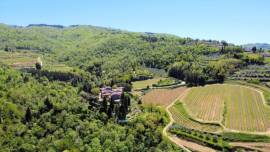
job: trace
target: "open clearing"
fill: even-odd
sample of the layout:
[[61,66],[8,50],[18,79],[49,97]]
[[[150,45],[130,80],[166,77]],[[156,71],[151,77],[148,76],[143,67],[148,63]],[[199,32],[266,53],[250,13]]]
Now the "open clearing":
[[189,114],[193,117],[200,120],[208,122],[213,121],[222,123],[227,129],[238,131],[253,132],[265,132],[269,131],[270,127],[270,108],[264,104],[264,100],[261,93],[254,89],[248,87],[236,85],[211,85],[207,86],[201,87],[196,87],[192,88],[188,94],[181,100],[185,105]]
[[162,106],[166,107],[167,106],[179,97],[187,88],[183,87],[178,87],[180,88],[172,89],[155,89],[151,91],[145,95],[143,96],[142,100],[144,104],[150,104]]
[[263,152],[269,152],[270,150],[270,144],[268,143],[264,143],[256,142],[257,143],[252,142],[254,143],[250,142],[252,143],[246,142],[234,142],[230,144],[231,146],[242,147],[252,149]]
[[157,83],[159,80],[164,79],[166,78],[154,78],[152,79],[144,80],[142,81],[138,81],[132,82],[133,89],[136,90],[147,88],[147,86],[152,87],[152,85]]

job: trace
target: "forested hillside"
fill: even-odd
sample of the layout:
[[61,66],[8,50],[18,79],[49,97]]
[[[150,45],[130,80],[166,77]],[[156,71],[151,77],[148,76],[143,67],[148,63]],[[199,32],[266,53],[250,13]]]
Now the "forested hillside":
[[[47,64],[65,64],[69,66],[78,68],[91,74],[99,85],[108,81],[120,82],[123,81],[131,81],[137,70],[139,74],[144,67],[152,68],[156,68],[168,70],[175,64],[179,65],[179,62],[184,62],[188,66],[182,67],[190,70],[185,74],[185,78],[195,84],[202,83],[211,79],[219,79],[221,82],[226,72],[226,65],[237,62],[230,59],[235,59],[241,61],[244,57],[238,54],[243,51],[241,47],[235,46],[224,41],[220,42],[211,40],[195,40],[188,38],[180,38],[172,35],[149,33],[137,33],[105,28],[90,26],[83,26],[75,25],[67,27],[42,25],[33,25],[26,27],[12,27],[2,24],[0,27],[0,49],[7,51],[17,51],[24,50],[41,54]],[[201,67],[211,66],[212,63],[217,66],[211,68],[217,70],[210,75]],[[216,64],[217,59],[223,59],[222,63]],[[172,76],[174,75],[172,71]]]
[[[75,25],[67,27],[62,26],[36,25],[30,25],[26,27],[12,26],[1,24],[0,29],[0,146],[2,151],[62,151],[66,150],[77,151],[172,151],[179,150],[164,138],[161,132],[163,127],[169,122],[164,110],[152,106],[146,107],[137,104],[141,100],[131,94],[132,86],[132,81],[145,80],[155,76],[155,71],[164,71],[166,75],[185,81],[189,85],[202,85],[215,82],[222,82],[234,72],[246,66],[256,64],[264,64],[264,58],[259,54],[254,55],[246,54],[240,46],[212,40],[196,40],[189,38],[181,38],[173,35],[149,33],[136,33],[114,29],[89,26]],[[98,102],[99,91],[102,86],[123,87],[124,92],[121,98],[121,106],[116,107],[109,101]],[[139,113],[130,120],[125,119],[127,114],[133,112],[130,106],[135,103]],[[36,58],[40,58],[44,64],[35,63]],[[26,61],[28,68],[23,68]],[[35,67],[28,66],[34,63]]]
[[152,150],[159,151],[170,151],[178,149],[167,142],[161,135],[161,130],[167,121],[164,111],[156,108],[144,108],[143,112],[134,120],[125,125],[116,124],[113,118],[110,119],[105,113],[100,113],[91,109],[89,103],[83,100],[81,96],[78,94],[79,88],[74,87],[67,83],[53,81],[49,81],[44,77],[38,80],[28,74],[24,74],[1,65],[0,70],[0,143],[1,151],[62,151],[66,150],[77,151],[148,151]]

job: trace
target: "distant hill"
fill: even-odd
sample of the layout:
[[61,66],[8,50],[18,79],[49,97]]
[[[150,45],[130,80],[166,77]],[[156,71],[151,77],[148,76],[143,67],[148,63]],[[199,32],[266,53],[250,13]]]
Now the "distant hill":
[[34,26],[39,27],[49,27],[60,28],[64,28],[64,26],[60,25],[55,25],[41,24],[30,24],[26,27],[36,27]]
[[252,48],[252,47],[256,46],[258,50],[259,49],[262,48],[264,50],[270,50],[270,44],[264,43],[252,43],[248,44],[242,45],[243,48],[245,48],[245,50],[251,50]]
[[[67,26],[43,24],[31,24],[27,26],[11,26],[3,24],[0,24],[0,43],[0,50],[16,51],[23,50],[32,51],[36,53],[42,53],[48,55],[54,54],[54,56],[49,56],[50,60],[56,61],[78,67],[88,66],[93,63],[103,58],[104,62],[113,62],[102,65],[120,67],[115,63],[120,62],[124,62],[127,56],[133,59],[136,64],[140,63],[148,67],[155,68],[163,68],[167,67],[172,63],[176,56],[185,52],[190,52],[192,51],[199,55],[206,54],[216,53],[220,51],[221,42],[213,40],[202,40],[187,38],[183,38],[168,34],[144,32],[131,32],[117,29],[87,25],[75,25]],[[111,61],[112,57],[115,61]]]

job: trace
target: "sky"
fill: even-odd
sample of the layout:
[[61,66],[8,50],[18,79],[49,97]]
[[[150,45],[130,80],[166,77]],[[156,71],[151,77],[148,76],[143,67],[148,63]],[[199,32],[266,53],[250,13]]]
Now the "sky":
[[0,5],[0,23],[12,25],[23,25],[44,23],[45,24],[74,25],[76,24],[102,26],[137,32],[149,32],[173,34],[182,37],[188,37],[202,39],[225,40],[231,43],[240,44],[260,42],[261,43],[270,43],[270,0],[1,0]]

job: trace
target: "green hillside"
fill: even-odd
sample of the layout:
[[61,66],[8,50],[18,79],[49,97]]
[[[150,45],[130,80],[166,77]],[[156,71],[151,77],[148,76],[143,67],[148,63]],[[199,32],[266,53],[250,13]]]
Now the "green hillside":
[[[251,65],[264,65],[264,58],[259,54],[248,54],[244,52],[243,48],[223,41],[207,40],[200,40],[188,38],[181,38],[173,35],[152,33],[137,33],[108,28],[82,25],[75,25],[66,27],[59,25],[31,25],[24,27],[0,24],[0,146],[3,151],[111,151],[178,151],[178,147],[167,141],[167,138],[162,135],[162,130],[169,121],[164,109],[151,106],[147,107],[140,105],[140,98],[132,92],[133,82],[155,78],[179,81],[185,81],[184,85],[191,86],[204,85],[210,83],[221,83],[234,73]],[[105,97],[98,97],[103,86],[109,86],[113,89],[123,87],[119,103]],[[238,76],[232,77],[237,80]]]
[[[196,82],[189,80],[197,84],[197,79],[201,79],[201,81],[206,81],[210,79],[218,79],[214,75],[209,75],[205,70],[210,68],[210,62],[214,62],[218,59],[222,59],[235,58],[235,55],[243,50],[239,47],[228,43],[209,40],[195,40],[188,38],[180,38],[173,35],[149,33],[137,33],[124,31],[113,29],[90,26],[76,25],[67,27],[42,25],[33,25],[26,27],[13,27],[2,24],[0,27],[0,50],[4,50],[10,52],[15,51],[27,51],[39,54],[50,66],[53,64],[60,64],[84,70],[89,72],[95,76],[101,77],[101,79],[111,81],[113,78],[126,77],[121,79],[128,79],[134,71],[141,70],[145,67],[164,69],[168,71],[175,62],[186,62],[188,67],[195,72],[190,72],[186,75],[195,75]],[[212,69],[218,70],[219,66]],[[242,57],[237,57],[238,60]],[[197,70],[204,68],[204,70]],[[203,76],[199,78],[198,75]]]

